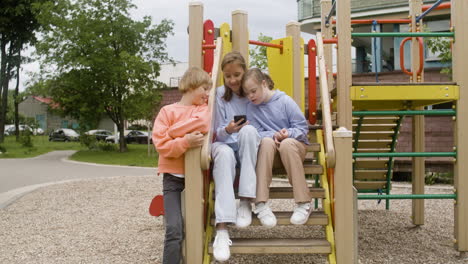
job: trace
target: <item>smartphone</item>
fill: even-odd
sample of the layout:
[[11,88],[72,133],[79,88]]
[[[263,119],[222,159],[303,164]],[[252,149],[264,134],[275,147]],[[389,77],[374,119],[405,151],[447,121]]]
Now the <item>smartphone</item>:
[[239,124],[241,125],[245,123],[247,121],[246,116],[247,115],[236,115],[234,116],[234,120],[236,123],[240,120],[243,119],[243,121]]

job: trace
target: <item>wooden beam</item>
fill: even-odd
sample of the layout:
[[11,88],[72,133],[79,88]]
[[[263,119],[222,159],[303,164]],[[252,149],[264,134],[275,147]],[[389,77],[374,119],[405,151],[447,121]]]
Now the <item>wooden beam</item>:
[[189,67],[194,66],[198,67],[203,68],[202,48],[203,34],[203,4],[200,2],[190,2],[189,5]]
[[300,35],[300,23],[296,22],[289,22],[286,26],[286,36],[292,37],[293,46],[292,44],[293,64],[292,62],[293,82],[292,84],[293,88],[293,98],[304,113],[305,107],[304,70],[304,47],[303,42]]
[[[425,176],[425,157],[416,157],[412,159],[412,194],[424,194]],[[412,120],[412,126],[413,130],[412,139],[412,148],[414,152],[425,152],[425,133],[424,116],[414,116]],[[411,81],[415,83],[419,83],[423,82],[423,73],[419,77],[417,73],[419,66],[419,46],[417,38],[412,38],[411,47],[411,70],[413,74]],[[422,20],[416,24],[416,17],[422,13],[422,0],[410,0],[410,15],[412,20],[411,32],[417,32],[422,31]],[[414,225],[424,225],[424,199],[414,199],[412,202],[412,219]],[[420,107],[415,110],[424,110],[424,107]]]
[[455,29],[455,40],[452,51],[452,61],[453,79],[460,87],[460,98],[456,104],[457,114],[455,129],[455,145],[457,148],[457,159],[454,170],[454,184],[457,194],[457,201],[455,207],[455,230],[456,248],[461,251],[465,258],[467,257],[468,245],[468,228],[466,224],[468,221],[468,179],[467,175],[468,167],[468,139],[467,135],[468,127],[468,122],[465,121],[468,119],[468,75],[465,70],[468,69],[468,26],[468,15],[468,1],[464,0],[452,0],[451,16],[452,18],[452,25]]
[[[327,27],[325,22],[325,18],[329,13],[331,9],[332,5],[332,0],[320,0],[321,8],[321,14],[322,19],[321,24],[321,29],[322,35],[324,39],[329,39],[333,37],[333,24],[331,23],[334,18],[330,18],[330,22]],[[333,45],[324,45],[324,57],[326,62],[328,86],[330,91],[334,88],[333,68],[333,60],[332,51]]]
[[236,10],[232,12],[232,47],[233,51],[239,51],[245,59],[248,65],[249,57],[249,43],[248,20],[248,12],[241,10]]
[[354,215],[356,210],[355,203],[353,199],[353,192],[352,159],[352,131],[342,127],[341,127],[333,133],[335,143],[336,153],[335,181],[335,234],[337,263],[357,263],[358,259],[358,253],[355,249],[357,244],[357,239],[355,230],[356,226]]
[[337,96],[338,126],[347,128],[348,130],[352,130],[351,123],[352,125],[352,102],[350,99],[350,88],[352,81],[352,72],[351,49],[351,24],[350,11],[351,6],[350,1],[337,1],[337,16],[336,28],[338,36],[337,67]]

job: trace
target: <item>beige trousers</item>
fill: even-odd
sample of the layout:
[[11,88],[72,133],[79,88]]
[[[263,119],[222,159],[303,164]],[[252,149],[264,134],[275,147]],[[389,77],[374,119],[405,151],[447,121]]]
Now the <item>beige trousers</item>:
[[272,169],[284,167],[287,173],[288,179],[293,188],[294,199],[296,203],[306,202],[310,202],[311,200],[310,192],[306,182],[303,164],[306,153],[306,145],[303,143],[291,138],[287,138],[277,145],[272,138],[263,138],[260,144],[258,155],[256,168],[257,180],[257,191],[256,202],[266,202],[269,198],[269,190],[272,179]]

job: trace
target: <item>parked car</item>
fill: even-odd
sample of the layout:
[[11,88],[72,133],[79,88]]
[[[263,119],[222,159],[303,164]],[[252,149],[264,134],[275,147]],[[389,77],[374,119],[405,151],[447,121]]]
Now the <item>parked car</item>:
[[36,135],[44,135],[44,130],[42,128],[38,127],[39,128],[33,128],[33,134]]
[[78,141],[79,139],[79,135],[75,130],[71,129],[62,128],[60,129],[56,129],[49,134],[49,141],[66,141],[64,142],[71,141]]
[[87,135],[94,135],[98,141],[105,141],[107,137],[112,136],[113,134],[113,133],[107,130],[102,129],[98,129],[96,130],[91,130],[84,133]]
[[[15,135],[15,131],[16,131],[15,125],[6,125],[5,127],[4,134],[8,136],[9,135]],[[28,131],[34,134],[33,131],[33,129],[27,125],[19,125],[19,129],[20,133],[26,131]]]
[[[126,141],[129,145],[131,143],[144,144],[148,144],[148,133],[143,131],[133,130],[132,129],[125,137]],[[150,136],[149,143],[152,144],[152,140]]]
[[[147,144],[148,140],[148,133],[143,131],[133,130],[125,130],[124,132],[124,136],[125,140],[128,144],[133,143],[143,144]],[[118,135],[115,135],[107,137],[105,141],[110,143],[119,142],[119,133],[116,134]],[[152,140],[150,136],[150,144],[152,144]]]

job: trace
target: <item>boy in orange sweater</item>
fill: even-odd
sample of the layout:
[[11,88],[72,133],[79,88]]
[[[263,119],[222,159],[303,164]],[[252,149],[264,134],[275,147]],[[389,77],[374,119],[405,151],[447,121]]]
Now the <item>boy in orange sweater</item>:
[[208,111],[207,102],[211,85],[211,80],[208,74],[200,68],[192,67],[187,70],[180,81],[179,86],[179,90],[183,95],[179,102],[169,105],[163,107],[155,119],[152,136],[153,142],[159,154],[158,173],[163,175],[163,186],[165,217],[165,226],[166,230],[164,246],[163,263],[168,264],[180,263],[181,257],[181,245],[183,238],[183,222],[181,210],[181,199],[180,194],[185,189],[184,172],[184,154],[189,148],[200,147],[203,142],[204,136],[209,130],[211,114]]

